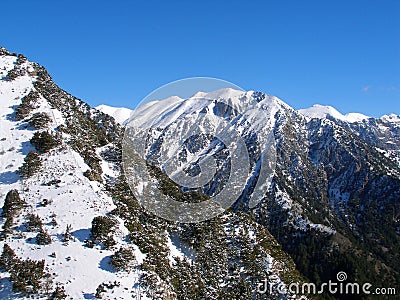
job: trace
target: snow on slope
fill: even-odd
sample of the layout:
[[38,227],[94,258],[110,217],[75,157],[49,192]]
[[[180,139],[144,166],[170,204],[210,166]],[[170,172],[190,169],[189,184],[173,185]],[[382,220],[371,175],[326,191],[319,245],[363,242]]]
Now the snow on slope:
[[312,106],[312,107],[304,109],[299,109],[298,112],[303,115],[309,118],[318,118],[322,119],[328,117],[326,116],[330,116],[334,118],[342,121],[351,123],[356,122],[363,121],[361,120],[371,118],[367,116],[359,113],[349,113],[345,115],[344,115],[337,110],[333,107],[329,106],[325,106],[317,104],[316,104]]
[[[89,238],[91,222],[95,216],[104,215],[115,207],[111,198],[105,193],[102,184],[92,181],[83,176],[83,172],[89,168],[84,162],[82,157],[65,144],[42,155],[43,171],[28,179],[22,181],[17,173],[18,168],[23,164],[24,158],[29,151],[34,149],[29,141],[36,130],[24,120],[20,121],[15,118],[14,110],[21,102],[22,98],[35,89],[33,85],[35,78],[29,71],[32,67],[29,62],[22,63],[21,68],[28,70],[26,74],[11,81],[6,80],[7,72],[14,68],[17,58],[12,56],[0,56],[0,208],[4,205],[5,194],[12,189],[17,189],[21,197],[29,205],[14,221],[16,234],[0,242],[0,250],[6,242],[21,259],[44,260],[49,273],[53,275],[53,281],[62,284],[71,299],[93,299],[99,283],[119,281],[120,286],[113,289],[113,295],[105,296],[114,299],[126,299],[140,293],[135,286],[139,278],[139,272],[115,272],[109,263],[113,251],[86,247],[84,240]],[[38,245],[34,242],[36,233],[23,231],[26,213],[37,214],[43,221],[43,228],[51,235],[52,243],[48,245]],[[64,122],[61,112],[51,108],[44,98],[40,98],[38,108],[33,111],[46,112],[53,120],[49,127],[50,131],[54,132],[56,127]],[[7,278],[10,274],[0,272],[0,299],[22,298],[12,294],[11,285]],[[116,242],[118,247],[126,244],[127,230],[120,221]],[[71,225],[74,239],[66,245],[61,239],[67,225]],[[144,256],[135,245],[135,255],[140,264]],[[102,161],[102,166],[106,169],[104,173],[109,176],[113,174],[107,170],[107,162]],[[58,184],[47,185],[52,180],[60,180]],[[47,205],[40,205],[44,198],[49,200]],[[1,218],[0,227],[4,226],[5,218]],[[51,224],[52,218],[56,219],[57,225]]]
[[163,100],[157,100],[146,103],[138,107],[134,112],[134,120],[137,124],[141,124],[142,126],[147,127],[151,126],[159,115],[164,115],[184,101],[185,100],[177,96],[172,96]]
[[[32,84],[32,79],[28,76],[18,78],[11,84],[4,80],[0,80],[0,201],[2,201],[9,189],[18,188],[22,185],[16,172],[19,166],[22,165],[24,157],[33,147],[27,143],[34,133],[29,129],[20,126],[13,121],[12,116],[14,111],[13,106],[20,104],[20,99],[29,92]],[[5,57],[0,60],[1,77],[4,78],[9,70],[13,69],[17,57]]]
[[106,105],[100,105],[96,107],[94,107],[98,110],[113,117],[119,124],[123,125],[125,121],[129,118],[132,112],[132,110],[127,108],[119,107],[113,107]]
[[[252,107],[250,103],[254,103],[253,96],[257,93],[253,91],[243,91],[230,88],[226,88],[210,92],[198,92],[185,100],[176,96],[169,97],[163,100],[150,102],[134,110],[131,116],[132,120],[135,124],[145,128],[150,126],[159,127],[165,127],[172,123],[176,122],[177,120],[192,114],[195,115],[204,109],[210,114],[214,106],[213,102],[216,100],[222,100],[229,104],[232,108],[243,114],[243,109],[248,109]],[[274,113],[282,108],[284,108],[292,111],[293,109],[281,100],[275,96],[265,95],[265,99],[261,99],[259,103],[260,107],[268,108],[270,115],[274,115]],[[252,118],[252,116],[247,115],[248,120]],[[273,121],[270,118],[267,122]],[[272,124],[263,124],[267,126]]]

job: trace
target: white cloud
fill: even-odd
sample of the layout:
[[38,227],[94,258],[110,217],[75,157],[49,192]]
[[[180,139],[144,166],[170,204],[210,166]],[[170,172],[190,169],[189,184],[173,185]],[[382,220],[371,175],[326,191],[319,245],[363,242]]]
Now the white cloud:
[[365,86],[361,89],[365,92],[367,92],[373,87],[369,85]]

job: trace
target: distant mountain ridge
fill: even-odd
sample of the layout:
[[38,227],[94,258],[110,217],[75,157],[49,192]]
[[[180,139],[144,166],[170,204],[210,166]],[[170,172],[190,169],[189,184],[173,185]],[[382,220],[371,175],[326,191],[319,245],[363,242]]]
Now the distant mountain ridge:
[[[373,118],[360,113],[348,113],[344,115],[332,106],[327,106],[316,104],[311,107],[297,110],[301,114],[309,118],[317,118],[321,119],[329,117],[334,118],[338,120],[350,123],[359,122],[368,119]],[[124,124],[127,119],[128,121],[130,114],[135,110],[121,107],[115,107],[101,104],[95,108],[115,118],[119,124]],[[392,114],[386,114],[378,119],[384,120],[389,122],[398,123],[400,122],[400,115]],[[177,100],[178,98],[182,101],[185,100],[176,96]],[[154,104],[153,102],[150,103]]]
[[311,107],[306,109],[302,109],[298,110],[300,113],[307,117],[312,118],[327,118],[325,117],[330,116],[332,117],[339,120],[349,122],[358,122],[371,117],[358,113],[349,113],[345,115],[342,114],[334,108],[330,106],[324,106],[316,104]]
[[128,120],[132,112],[130,109],[121,107],[115,107],[104,105],[100,105],[94,108],[104,113],[113,117],[116,121],[117,122],[122,125]]

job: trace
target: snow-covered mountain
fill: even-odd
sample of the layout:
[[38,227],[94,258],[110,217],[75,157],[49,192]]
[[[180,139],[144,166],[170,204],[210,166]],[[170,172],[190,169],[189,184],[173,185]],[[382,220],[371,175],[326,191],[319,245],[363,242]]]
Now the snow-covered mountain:
[[[349,260],[353,260],[352,267],[371,279],[375,271],[369,270],[368,275],[360,270],[361,263],[355,253],[369,253],[371,248],[378,255],[381,250],[380,241],[386,238],[388,231],[395,236],[394,240],[388,241],[385,249],[395,249],[399,243],[399,205],[398,201],[400,189],[399,130],[396,116],[384,117],[377,119],[358,114],[343,115],[333,108],[317,107],[310,111],[296,111],[275,97],[256,92],[233,91],[228,89],[216,91],[214,96],[204,92],[167,105],[160,101],[149,104],[152,112],[138,109],[140,118],[131,118],[146,127],[154,127],[154,138],[150,140],[148,157],[160,167],[164,168],[161,157],[163,147],[183,158],[180,163],[190,170],[190,165],[185,165],[185,153],[190,153],[190,149],[206,144],[207,137],[200,137],[191,141],[185,148],[179,150],[173,139],[184,135],[183,119],[186,125],[198,123],[204,114],[211,124],[215,118],[230,117],[239,124],[236,129],[242,133],[242,137],[257,148],[259,144],[250,140],[242,120],[234,111],[227,108],[215,110],[215,101],[225,99],[230,107],[237,107],[253,99],[269,109],[268,122],[264,123],[265,128],[272,127],[275,135],[277,156],[277,164],[273,182],[256,211],[258,222],[265,225],[278,239],[283,245],[284,249],[296,257],[301,270],[309,276],[307,262],[319,268],[324,265],[325,270],[317,275],[328,279],[333,273],[341,258],[341,251],[348,250]],[[319,232],[312,238],[313,244],[318,243],[318,250],[328,256],[332,248],[342,249],[328,261],[300,253],[298,245],[308,243],[310,232]],[[223,163],[232,158],[228,154],[207,150],[210,155],[224,157],[219,163],[220,168],[215,176],[225,179],[228,173]],[[252,195],[251,186],[260,174],[255,170],[247,180],[247,193],[234,207],[238,208],[246,205],[246,199]],[[381,268],[388,264],[392,265],[398,261],[398,255],[391,251],[386,262],[375,256],[375,264]],[[399,271],[395,268],[387,271],[384,276],[387,282],[395,282],[394,276]],[[215,186],[205,186],[203,192],[212,195],[216,191]],[[379,222],[383,218],[391,219],[384,225]],[[337,237],[344,235],[348,240],[337,241]],[[375,214],[375,206],[380,206],[380,214]],[[254,164],[258,164],[257,157],[252,157]],[[381,238],[371,238],[372,229],[375,235]],[[202,101],[205,99],[214,99],[214,101]],[[157,133],[158,128],[163,129]]]
[[[399,256],[390,250],[386,262],[378,258],[382,250],[380,241],[387,238],[388,231],[395,239],[388,241],[384,249],[395,249],[399,244],[399,211],[400,174],[398,117],[393,115],[375,119],[359,114],[343,115],[333,108],[316,106],[312,109],[297,111],[275,97],[253,91],[245,92],[226,89],[208,93],[198,93],[187,99],[165,104],[161,100],[137,110],[139,118],[131,117],[138,125],[155,128],[148,146],[148,158],[157,165],[165,169],[162,158],[163,147],[183,158],[180,164],[191,170],[185,156],[200,145],[212,145],[212,139],[201,135],[179,150],[173,139],[186,134],[183,124],[190,126],[203,122],[203,114],[210,125],[217,118],[225,117],[234,121],[233,125],[246,141],[256,148],[261,146],[249,137],[244,120],[235,113],[243,104],[255,99],[260,106],[269,108],[268,121],[263,124],[264,128],[272,127],[276,141],[277,163],[274,178],[256,211],[258,222],[265,225],[281,242],[285,250],[292,254],[301,270],[310,276],[308,262],[318,268],[326,268],[317,275],[328,279],[339,266],[342,251],[346,251],[352,267],[371,279],[375,271],[371,270],[367,274],[360,270],[362,263],[355,253],[376,253],[374,263],[382,269],[388,264],[394,266]],[[307,244],[311,232],[316,232],[312,244],[319,244],[318,251],[333,258],[329,261],[299,252],[299,245]],[[229,173],[224,162],[234,159],[229,154],[206,148],[206,155],[224,158],[216,163],[220,166],[215,177],[226,178]],[[255,170],[247,180],[246,193],[234,208],[245,207],[252,192],[251,188],[260,174]],[[386,282],[395,282],[394,276],[399,270],[390,268],[384,275]],[[219,187],[206,185],[202,191],[213,196]],[[215,110],[215,102],[224,98],[229,106]],[[256,155],[250,157],[255,166],[259,163]],[[333,255],[329,249],[342,249]],[[389,220],[385,225],[379,222],[382,218]],[[346,240],[337,241],[338,236],[345,236]],[[380,210],[379,214],[374,213],[377,206]],[[196,161],[200,158],[195,156],[191,161]],[[238,107],[230,111],[228,107]]]
[[309,118],[318,118],[320,119],[325,118],[328,116],[335,118],[335,119],[351,123],[354,122],[358,122],[369,118],[371,118],[367,116],[359,113],[349,113],[344,115],[337,110],[333,107],[329,106],[324,106],[317,104],[316,104],[312,106],[313,107],[298,110],[298,112],[305,116]]
[[132,110],[127,108],[119,107],[114,107],[106,105],[100,105],[94,108],[104,113],[113,117],[118,124],[124,125],[125,121],[127,121],[129,118],[132,112]]
[[[278,98],[260,92],[223,89],[208,93],[200,92],[186,99],[175,97],[147,103],[133,112],[128,109],[101,106],[95,109],[59,88],[44,68],[0,47],[0,190],[1,222],[0,243],[3,249],[0,259],[0,298],[8,299],[29,297],[87,299],[99,298],[112,299],[257,299],[257,284],[265,278],[276,285],[309,280],[318,283],[334,280],[338,271],[346,271],[349,282],[373,282],[378,286],[397,286],[400,269],[399,258],[400,234],[400,135],[399,116],[391,115],[377,119],[356,115],[343,115],[332,108],[315,107],[311,110],[296,111]],[[236,130],[250,156],[243,193],[230,209],[218,217],[201,223],[183,224],[168,222],[144,210],[130,190],[122,168],[124,126],[130,126],[130,122],[151,132],[145,145],[152,181],[167,195],[180,201],[195,201],[207,199],[225,187],[232,161],[237,158],[200,129],[212,133],[221,120]],[[214,157],[217,167],[214,182],[194,191],[182,189],[164,173],[169,167],[160,157],[167,152],[180,154],[178,163],[186,171],[196,173],[199,148],[203,157]],[[260,167],[263,145],[271,131],[274,138],[275,169],[268,178]],[[174,143],[175,138],[185,136],[185,127],[200,124],[199,135],[184,144]],[[274,288],[269,294],[269,298],[290,299],[301,297]],[[258,180],[267,187],[262,193],[256,194]],[[250,199],[255,194],[257,199],[255,208],[250,207]],[[242,110],[252,104],[256,109]]]

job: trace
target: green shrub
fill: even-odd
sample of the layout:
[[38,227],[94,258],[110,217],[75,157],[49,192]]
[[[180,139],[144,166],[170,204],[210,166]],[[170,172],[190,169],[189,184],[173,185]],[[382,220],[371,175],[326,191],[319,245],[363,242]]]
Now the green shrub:
[[[11,274],[10,279],[13,283],[13,291],[18,292],[27,293],[31,292],[36,293],[41,289],[42,285],[42,280],[46,275],[44,271],[45,262],[44,260],[38,261],[34,261],[29,259],[25,260],[20,260],[18,259],[11,270],[9,271]],[[27,288],[30,287],[30,289]]]
[[111,258],[111,265],[118,271],[129,271],[129,270],[137,265],[137,262],[134,254],[132,250],[127,248],[121,248],[113,254]]
[[18,53],[17,58],[16,64],[19,65],[23,64],[23,63],[27,62],[27,58],[22,54],[19,54]]
[[15,253],[13,249],[7,244],[4,244],[3,251],[0,257],[0,268],[1,270],[8,271],[12,269],[14,264],[15,264],[17,258]]
[[159,167],[153,165],[147,164],[147,167],[149,171],[150,175],[158,181],[158,186],[162,193],[173,198],[175,200],[180,202],[193,203],[197,203],[205,201],[211,198],[206,194],[201,193],[196,191],[191,191],[185,192],[173,181],[164,173],[163,173]]
[[15,216],[16,213],[26,205],[26,203],[20,198],[19,193],[17,190],[13,189],[8,192],[6,196],[2,210],[2,217],[6,217],[7,218]]
[[100,284],[96,289],[95,299],[96,298],[97,299],[102,299],[102,293],[106,292],[106,288],[105,288],[104,284]]
[[109,236],[110,235],[114,232],[114,228],[117,222],[113,219],[109,217],[105,216],[96,216],[92,221],[91,235],[94,241],[101,242],[105,242]]
[[38,154],[34,151],[30,151],[24,160],[24,164],[20,167],[18,171],[21,177],[26,178],[28,178],[32,176],[41,170],[42,164],[41,160]]
[[12,81],[16,79],[17,77],[22,76],[26,74],[26,71],[18,66],[19,65],[15,65],[13,69],[9,71],[8,71],[6,79],[8,80],[6,81]]
[[96,156],[95,151],[94,149],[91,148],[83,150],[82,155],[84,159],[84,162],[94,171],[100,174],[102,173],[102,170],[100,162],[101,160]]
[[48,115],[47,113],[39,112],[38,113],[34,113],[30,119],[28,121],[30,125],[38,129],[41,129],[46,128],[51,121],[51,119]]
[[39,93],[35,91],[31,91],[28,95],[23,98],[21,103],[16,109],[16,116],[18,120],[20,120],[24,119],[29,115],[32,110],[36,108],[36,104],[38,99],[39,99]]
[[30,141],[32,145],[36,148],[37,151],[41,153],[45,153],[56,147],[61,144],[60,140],[57,139],[52,135],[46,131],[41,131],[43,132],[36,132],[33,136]]

